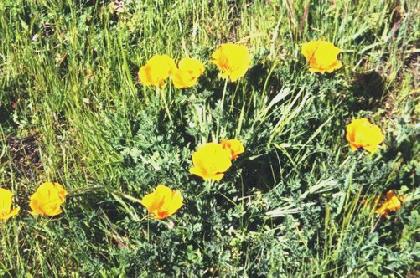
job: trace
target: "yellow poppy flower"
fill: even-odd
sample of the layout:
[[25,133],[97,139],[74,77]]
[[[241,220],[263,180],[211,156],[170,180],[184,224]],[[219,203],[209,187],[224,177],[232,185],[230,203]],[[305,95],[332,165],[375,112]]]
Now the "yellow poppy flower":
[[172,77],[172,81],[176,89],[177,88],[188,88],[192,87],[197,84],[199,78],[204,72],[204,64],[197,59],[193,58],[186,57],[188,58],[182,58],[178,64],[178,68],[174,70]]
[[242,143],[237,139],[224,139],[220,141],[223,148],[229,150],[231,154],[231,160],[233,160],[237,159],[238,156],[244,152],[244,147]]
[[386,194],[386,198],[382,204],[376,211],[379,215],[383,216],[387,216],[390,212],[394,212],[398,211],[401,207],[403,200],[404,202],[404,197],[402,196],[398,196],[391,190],[389,190]]
[[215,63],[220,71],[219,75],[224,78],[234,82],[245,75],[250,66],[251,58],[247,47],[240,45],[232,43],[226,43],[219,46],[213,54],[212,56],[214,65]]
[[176,65],[173,59],[166,55],[155,55],[145,65],[141,67],[139,73],[139,77],[140,83],[146,86],[154,86],[160,88],[165,87],[165,81],[173,72],[176,68]]
[[208,143],[199,147],[196,152],[194,152],[192,156],[193,166],[190,170],[190,173],[201,177],[205,180],[220,180],[224,177],[224,172],[228,170],[232,164],[231,161],[231,155],[230,151],[223,148],[221,144],[213,143]]
[[332,72],[342,67],[342,62],[337,59],[338,54],[341,52],[341,49],[337,47],[333,44],[329,42],[319,40],[302,44],[301,51],[305,57],[310,66],[309,71],[312,72],[318,72],[322,73],[327,72]]
[[346,138],[350,145],[350,146],[353,151],[359,148],[363,148],[371,153],[375,153],[378,149],[379,144],[381,144],[384,140],[384,136],[382,132],[378,126],[369,122],[367,118],[361,118],[359,119],[353,119],[351,123],[346,127]]
[[140,202],[144,206],[145,206],[149,213],[153,214],[154,218],[159,220],[163,219],[174,214],[177,210],[181,208],[183,204],[183,198],[180,191],[176,190],[172,190],[168,187],[164,185],[160,184],[155,189],[152,193],[145,195]]
[[16,216],[19,212],[20,211],[20,207],[15,207],[17,208],[12,209],[12,193],[11,191],[6,189],[0,188],[0,221],[5,221],[12,217]]
[[45,182],[39,186],[35,193],[30,197],[30,206],[32,210],[31,213],[33,215],[50,216],[54,216],[58,215],[62,212],[61,205],[65,202],[66,196],[68,193],[63,186],[57,183]]

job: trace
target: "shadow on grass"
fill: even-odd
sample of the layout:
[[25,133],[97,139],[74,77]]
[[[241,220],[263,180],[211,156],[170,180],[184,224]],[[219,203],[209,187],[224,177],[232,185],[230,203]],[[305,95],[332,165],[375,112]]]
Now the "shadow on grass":
[[[16,180],[26,180],[31,182],[35,182],[39,174],[43,171],[37,138],[37,134],[32,134],[23,138],[19,138],[15,135],[11,135],[6,138],[6,143],[8,150],[9,156],[2,157],[1,163],[7,163],[7,161],[10,161],[10,172],[7,174],[11,176]],[[28,188],[25,186],[21,187],[23,188],[19,188],[19,195],[27,197],[29,196]]]
[[[66,209],[71,216],[68,218],[63,218],[63,222],[67,221],[69,218],[80,223],[79,227],[83,230],[84,235],[96,244],[109,244],[110,240],[104,231],[104,227],[112,226],[119,234],[125,236],[125,232],[124,229],[118,229],[118,226],[111,225],[111,223],[119,223],[127,218],[127,214],[122,207],[120,203],[115,200],[106,192],[97,192],[93,194],[90,191],[89,193],[72,197],[68,200],[67,209]],[[106,261],[108,258],[102,258]]]
[[384,79],[378,72],[372,71],[373,72],[362,73],[356,74],[352,86],[351,90],[354,98],[353,102],[349,103],[349,110],[355,113],[364,110],[374,110],[380,107],[387,95],[384,89]]
[[[257,91],[262,88],[264,88],[267,76],[269,76],[269,78],[267,82],[267,88],[268,92],[276,92],[280,90],[280,89],[283,85],[279,78],[274,74],[269,75],[270,71],[270,66],[266,64],[262,63],[261,63],[254,65],[249,71],[247,75],[248,76],[248,80],[250,83],[253,89]],[[270,96],[274,98],[274,95]]]
[[277,181],[280,177],[279,173],[281,168],[281,163],[276,155],[272,153],[264,154],[253,160],[247,160],[242,162],[241,168],[243,168],[243,177],[244,190],[248,193],[254,189],[260,190],[266,192],[272,189],[276,185]]
[[10,120],[10,111],[8,111],[5,107],[1,106],[0,107],[0,124],[2,124],[2,125],[6,123]]

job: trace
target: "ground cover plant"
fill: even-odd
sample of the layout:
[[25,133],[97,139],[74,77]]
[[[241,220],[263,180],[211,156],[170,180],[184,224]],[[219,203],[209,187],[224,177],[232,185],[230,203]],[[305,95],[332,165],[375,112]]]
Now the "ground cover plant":
[[168,276],[201,277],[217,276],[266,277],[415,277],[419,274],[418,156],[419,70],[418,44],[419,32],[418,1],[369,1],[319,0],[280,1],[108,0],[2,0],[0,7],[0,277],[164,277]]

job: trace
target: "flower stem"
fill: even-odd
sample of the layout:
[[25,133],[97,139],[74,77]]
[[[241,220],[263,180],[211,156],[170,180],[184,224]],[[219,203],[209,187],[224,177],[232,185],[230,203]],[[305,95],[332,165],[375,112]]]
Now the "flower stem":
[[224,105],[224,101],[227,88],[228,80],[229,79],[225,79],[224,87],[223,88],[222,95],[221,110],[223,116]]
[[74,197],[84,195],[88,193],[95,192],[100,192],[114,194],[133,202],[138,203],[140,200],[136,198],[129,195],[123,193],[119,191],[111,191],[106,188],[103,186],[96,186],[90,188],[78,190],[74,191],[69,194],[69,197]]
[[160,95],[161,100],[163,101],[166,112],[166,113],[168,116],[168,117],[172,124],[173,123],[169,108],[166,100],[166,96],[163,91],[159,87],[157,90],[159,95]]
[[218,116],[217,123],[217,129],[216,138],[215,138],[217,142],[219,141],[219,137],[221,132],[220,127],[220,117],[223,117],[224,111],[224,102],[225,96],[227,89],[228,79],[225,79],[225,81],[222,93],[221,106],[221,114],[219,118]]

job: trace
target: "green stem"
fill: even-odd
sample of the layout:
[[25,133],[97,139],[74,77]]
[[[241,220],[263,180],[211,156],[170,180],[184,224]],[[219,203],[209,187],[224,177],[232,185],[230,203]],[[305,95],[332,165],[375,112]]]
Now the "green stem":
[[228,80],[229,79],[225,79],[225,81],[222,94],[221,110],[223,116],[224,108],[224,101],[227,88]]
[[157,90],[159,95],[160,95],[161,100],[163,101],[166,113],[168,115],[169,121],[170,119],[171,123],[173,123],[169,108],[169,107],[166,100],[166,96],[163,91],[159,87]]
[[[221,117],[223,117],[224,111],[224,102],[225,96],[227,89],[228,79],[225,79],[225,81],[222,93],[221,106]],[[215,138],[217,142],[219,141],[220,131],[221,133],[220,126],[220,116],[217,120],[217,129],[216,138]]]
[[124,198],[130,201],[135,203],[139,203],[140,201],[140,200],[136,198],[131,196],[118,191],[113,191],[112,193],[119,196]]
[[238,93],[239,85],[240,85],[239,82],[237,82],[235,90],[231,99],[230,107],[229,112],[232,113],[233,111],[234,105],[234,101],[236,97],[237,91]]
[[69,197],[75,197],[83,195],[90,192],[96,191],[100,191],[107,192],[104,186],[95,186],[95,187],[79,189],[74,191],[69,194]]
[[69,197],[74,197],[84,195],[88,193],[98,191],[100,192],[114,194],[133,202],[138,203],[140,200],[136,198],[129,195],[123,193],[119,191],[111,191],[107,190],[104,186],[97,186],[95,187],[84,189],[73,191],[70,195],[69,193]]

